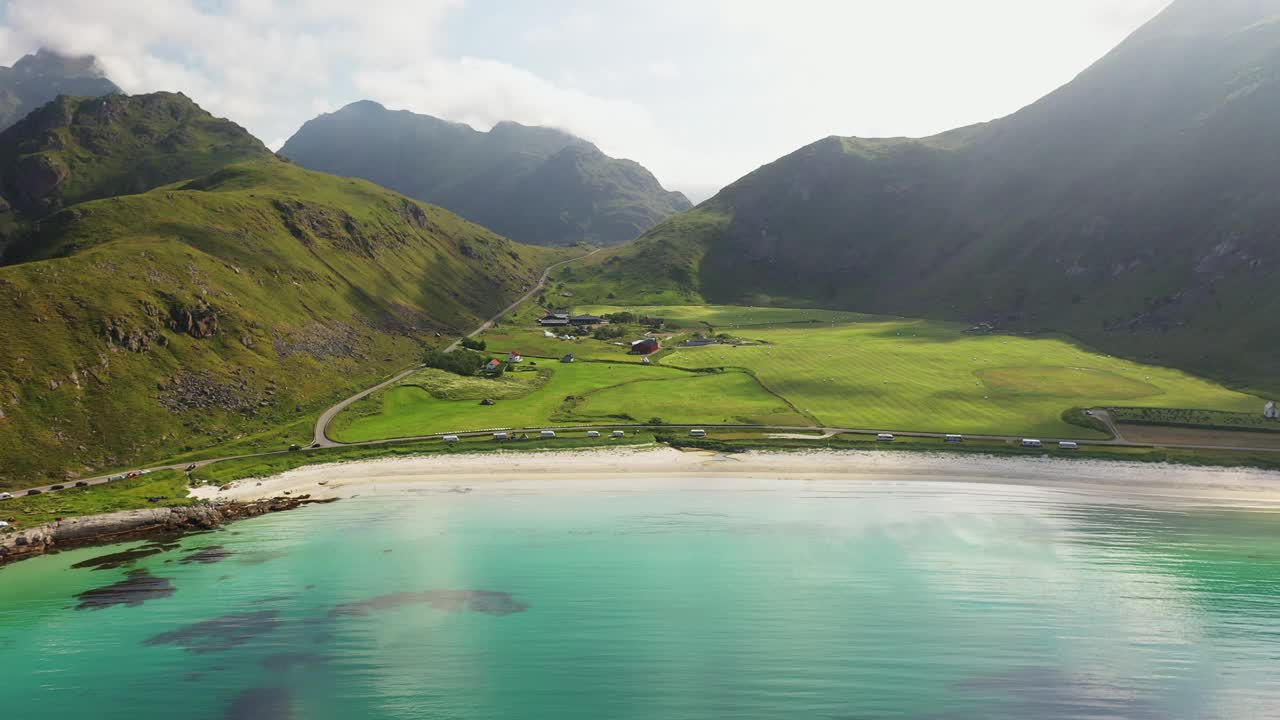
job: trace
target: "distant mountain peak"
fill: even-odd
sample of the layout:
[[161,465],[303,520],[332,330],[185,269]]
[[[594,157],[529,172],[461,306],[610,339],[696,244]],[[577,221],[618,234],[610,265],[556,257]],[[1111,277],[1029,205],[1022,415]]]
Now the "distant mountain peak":
[[633,161],[610,158],[590,142],[557,128],[525,125],[511,120],[499,122],[486,132],[428,115],[388,110],[376,102],[362,101],[309,121],[281,149],[281,154],[308,168],[336,174],[364,178],[415,198],[443,206],[509,237],[532,244],[567,244],[580,241],[613,244],[628,241],[668,216],[691,207],[684,195],[666,192],[649,171]]
[[385,106],[375,101],[367,99],[363,99],[348,104],[339,110],[341,111],[368,111],[377,112],[388,111]]
[[825,138],[755,170],[688,214],[662,224],[613,256],[593,282],[674,291],[701,301],[741,304],[790,304],[991,323],[1004,330],[1063,332],[1108,351],[1189,369],[1245,387],[1279,389],[1274,348],[1258,339],[1280,337],[1280,295],[1275,292],[1280,264],[1280,207],[1275,198],[1280,176],[1280,0],[1178,0],[1074,80],[1011,116],[922,139]]
[[36,52],[22,57],[11,67],[0,67],[0,130],[8,128],[31,112],[59,96],[97,96],[122,93],[121,89],[106,77],[94,57],[67,55],[44,47]]

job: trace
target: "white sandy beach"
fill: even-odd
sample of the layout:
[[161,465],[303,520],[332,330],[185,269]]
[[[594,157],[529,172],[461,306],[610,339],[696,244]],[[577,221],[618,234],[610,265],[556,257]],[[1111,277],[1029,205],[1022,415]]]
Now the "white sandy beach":
[[923,482],[1032,486],[1110,496],[1118,502],[1168,503],[1280,510],[1280,473],[1247,469],[1209,468],[1103,461],[1006,458],[915,453],[818,451],[790,453],[753,452],[733,455],[666,448],[632,448],[576,451],[502,452],[398,458],[309,466],[264,479],[244,479],[223,490],[213,487],[195,489],[193,496],[210,499],[248,500],[304,493],[316,498],[346,498],[358,495],[413,493],[426,489],[477,488],[499,484],[505,489],[529,489],[568,483],[608,483],[611,489],[640,489],[649,484],[677,479],[686,485],[723,487],[726,481],[741,482],[745,490],[752,480]]

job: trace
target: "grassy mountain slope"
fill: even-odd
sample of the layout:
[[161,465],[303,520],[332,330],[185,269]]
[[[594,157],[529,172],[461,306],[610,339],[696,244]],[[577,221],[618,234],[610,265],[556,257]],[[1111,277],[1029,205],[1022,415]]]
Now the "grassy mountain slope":
[[404,111],[392,112],[375,103],[364,100],[307,122],[280,152],[305,167],[346,176],[361,177],[416,198],[441,205],[501,233],[527,243],[553,245],[584,241],[610,245],[633,239],[663,219],[691,206],[683,194],[665,191],[651,173],[635,162],[610,158],[592,144],[561,131],[504,122],[485,133],[463,125]]
[[661,224],[632,246],[595,258],[603,273],[588,289],[599,295],[610,283],[649,292],[652,297],[677,296],[754,304],[813,304],[876,312],[981,321],[1014,331],[1065,330],[1096,346],[1149,361],[1182,366],[1247,388],[1280,393],[1274,345],[1280,321],[1280,131],[1273,120],[1280,112],[1280,2],[1180,0],[1075,81],[1011,117],[925,139],[827,138],[755,171],[692,212]]
[[12,227],[82,201],[141,192],[176,181],[203,175],[238,160],[269,157],[271,152],[236,123],[214,117],[181,94],[159,93],[130,97],[116,95],[94,98],[60,97],[33,112],[0,135],[0,193],[3,197],[1,223]]
[[120,89],[103,75],[94,58],[66,56],[46,49],[19,59],[12,67],[0,67],[0,130],[6,129],[31,112],[60,95],[77,96],[98,96],[122,93]]
[[470,327],[503,307],[535,280],[553,252],[517,245],[446,211],[422,205],[364,181],[323,175],[268,157],[232,165],[203,177],[137,195],[80,203],[47,219],[19,262],[0,271],[0,439],[0,487],[24,486],[34,479],[103,470],[265,431],[302,417],[419,357],[423,344]]

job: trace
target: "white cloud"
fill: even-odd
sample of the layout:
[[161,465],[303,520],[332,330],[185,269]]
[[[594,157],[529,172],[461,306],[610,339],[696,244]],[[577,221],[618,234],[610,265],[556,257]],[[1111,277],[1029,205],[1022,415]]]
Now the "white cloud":
[[679,66],[675,63],[669,60],[654,60],[649,63],[647,67],[648,73],[656,78],[665,79],[672,79],[677,78],[680,74]]
[[654,170],[666,184],[701,194],[808,142],[830,134],[921,135],[1005,114],[1066,82],[1169,0],[865,0],[633,0],[514,3],[484,0],[1,0],[0,63],[40,46],[98,55],[109,76],[129,92],[182,91],[215,114],[232,118],[275,146],[309,118],[361,98],[487,128],[501,119],[556,126],[584,136],[612,154],[634,158]]

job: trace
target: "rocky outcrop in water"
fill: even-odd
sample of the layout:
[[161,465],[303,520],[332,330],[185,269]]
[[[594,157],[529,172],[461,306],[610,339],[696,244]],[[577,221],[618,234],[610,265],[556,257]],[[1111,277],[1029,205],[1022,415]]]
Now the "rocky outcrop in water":
[[0,565],[56,551],[101,544],[120,542],[148,537],[212,529],[236,520],[293,509],[309,504],[330,501],[312,500],[307,495],[294,498],[280,498],[244,503],[235,502],[205,503],[182,507],[140,509],[68,519],[0,536]]

